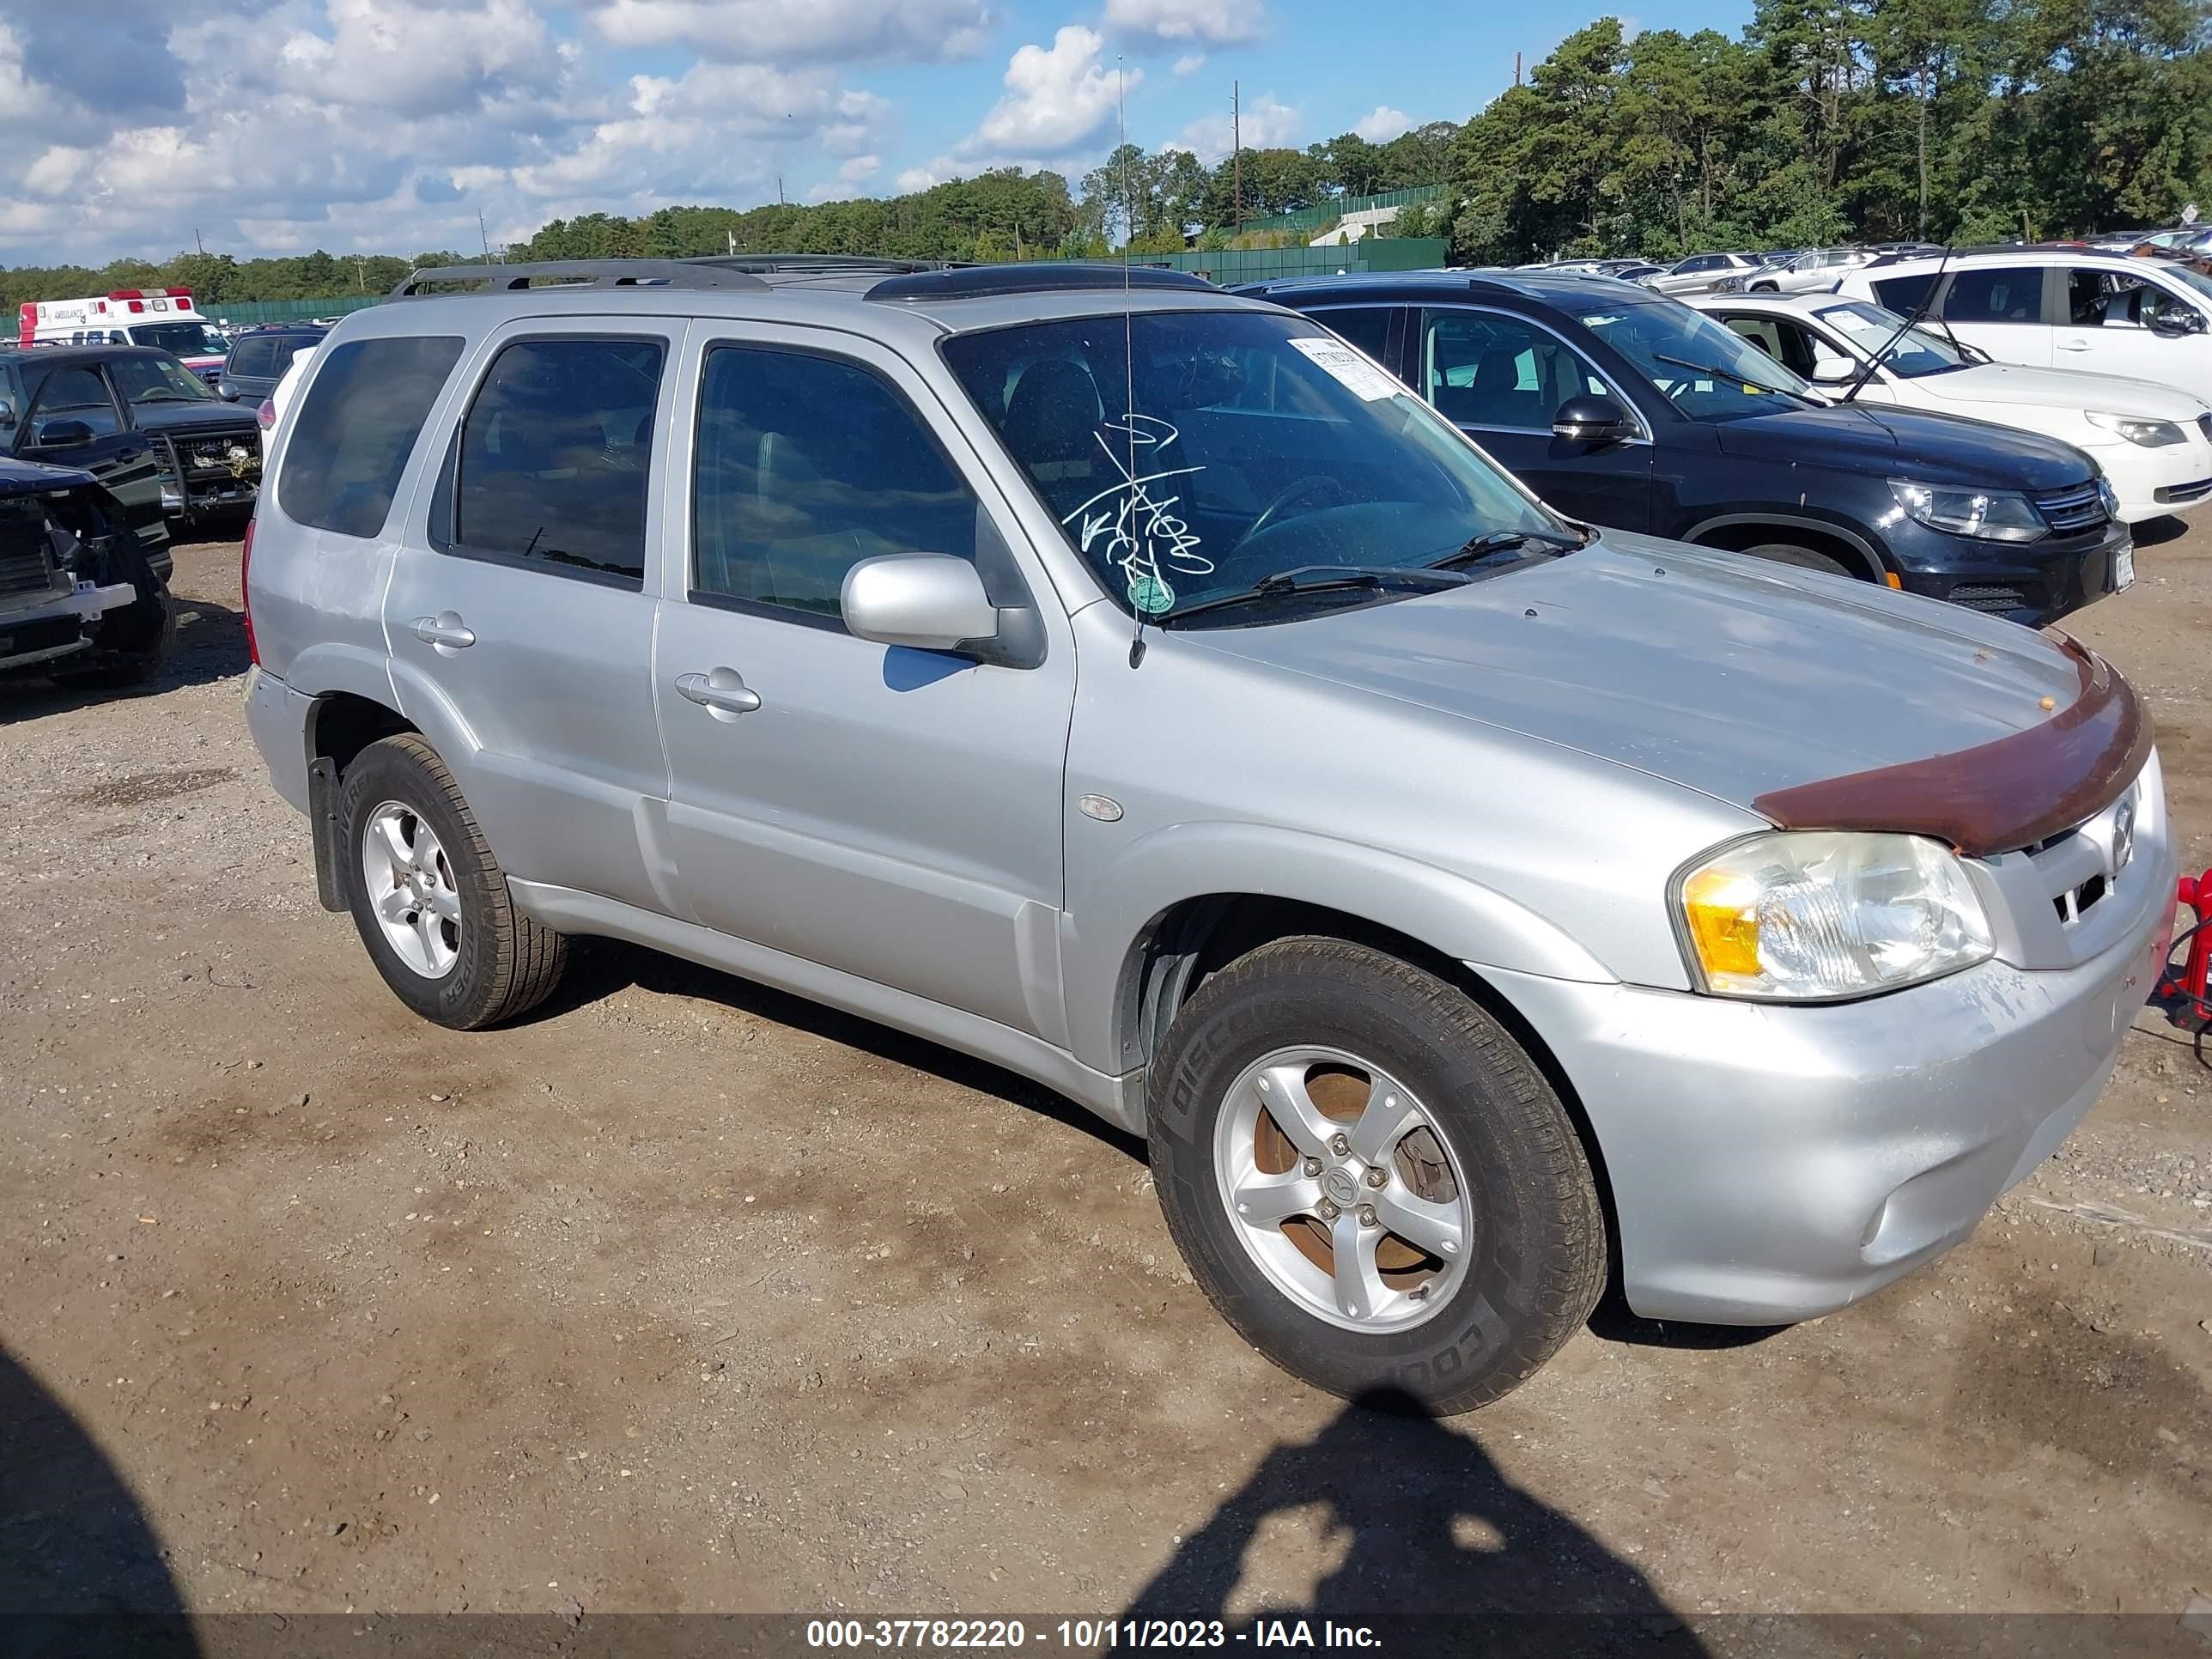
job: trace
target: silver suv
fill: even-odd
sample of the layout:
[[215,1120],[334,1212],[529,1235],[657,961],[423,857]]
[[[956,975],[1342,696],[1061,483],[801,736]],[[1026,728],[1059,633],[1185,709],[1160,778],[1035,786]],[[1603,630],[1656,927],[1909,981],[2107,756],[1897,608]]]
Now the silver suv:
[[1440,1412],[1492,1401],[1535,1370],[1589,1315],[1608,1280],[1645,1316],[1764,1325],[1837,1310],[1957,1243],[2088,1110],[2165,955],[2175,859],[2148,724],[2124,679],[2073,642],[1863,584],[1563,520],[1369,359],[1307,318],[1170,274],[1060,265],[924,270],[623,262],[437,270],[334,330],[277,431],[249,558],[250,722],[280,793],[309,816],[324,904],[351,913],[376,969],[423,1017],[465,1030],[509,1019],[552,988],[574,934],[638,941],[920,1033],[1038,1079],[1147,1139],[1165,1215],[1197,1280],[1234,1326],[1282,1366],[1328,1390],[1404,1390]]

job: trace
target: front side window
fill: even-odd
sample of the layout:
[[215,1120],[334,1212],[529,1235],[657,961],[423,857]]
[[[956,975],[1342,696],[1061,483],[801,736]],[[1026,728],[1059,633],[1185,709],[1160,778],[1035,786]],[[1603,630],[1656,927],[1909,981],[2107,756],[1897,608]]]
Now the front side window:
[[202,379],[167,354],[156,356],[134,356],[112,359],[107,368],[117,393],[125,404],[134,406],[160,403],[216,401],[216,395]]
[[[1268,575],[1346,567],[1418,567],[1454,558],[1480,538],[1581,540],[1522,492],[1429,407],[1306,318],[1255,312],[1206,310],[1100,316],[1022,325],[951,337],[941,348],[950,366],[1082,559],[1117,605],[1158,617],[1249,589]],[[1276,620],[1277,612],[1236,613],[1237,623]]]
[[1576,397],[1614,395],[1572,349],[1550,333],[1521,319],[1500,313],[1455,309],[1425,312],[1423,332],[1423,389],[1431,404],[1458,425],[1548,433],[1559,406]]
[[51,420],[82,422],[97,437],[120,432],[123,426],[108,387],[96,369],[81,364],[59,368],[46,374],[34,393],[30,422],[35,442],[39,426]]
[[453,543],[465,550],[642,582],[653,430],[665,349],[658,341],[567,337],[511,343],[495,356],[462,426],[453,489]]
[[974,559],[978,532],[978,501],[908,403],[872,371],[847,361],[810,354],[732,344],[709,349],[702,370],[695,494],[693,593],[825,617],[838,617],[844,576],[856,562],[883,554],[922,552]]
[[277,486],[281,508],[294,521],[351,537],[370,538],[380,533],[416,441],[464,346],[460,337],[405,337],[349,342],[331,351],[321,363],[297,416]]
[[2042,322],[2043,270],[2039,268],[1997,268],[1964,270],[1954,276],[1942,302],[1942,315],[1945,321],[1958,324],[2032,324]]
[[1628,360],[1679,412],[1695,420],[1723,421],[1766,414],[1819,401],[1801,377],[1715,319],[1677,301],[1632,300],[1624,303],[1616,296],[1572,295],[1557,301],[1601,341]]

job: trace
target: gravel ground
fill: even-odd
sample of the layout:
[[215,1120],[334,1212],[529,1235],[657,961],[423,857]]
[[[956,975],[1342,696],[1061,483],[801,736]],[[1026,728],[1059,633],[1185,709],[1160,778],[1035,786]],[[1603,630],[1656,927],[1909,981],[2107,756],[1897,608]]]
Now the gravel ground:
[[[2212,1580],[2212,1081],[2183,1038],[2146,1012],[2088,1124],[1955,1253],[1848,1313],[1771,1334],[1656,1328],[1605,1312],[1530,1386],[1479,1417],[1439,1425],[1367,1419],[1275,1373],[1214,1317],[1175,1257],[1135,1147],[1030,1085],[949,1053],[733,980],[619,946],[590,945],[556,1002],[516,1028],[465,1036],[415,1020],[380,987],[347,921],[315,906],[304,825],[270,793],[242,723],[235,544],[183,548],[176,584],[189,609],[175,666],[144,696],[94,698],[0,684],[0,1608],[183,1606],[199,1612],[667,1610],[1085,1613],[1583,1607],[1698,1612],[2142,1612],[2171,1622]],[[2168,522],[2144,538],[2139,586],[2074,624],[2131,675],[2155,709],[2188,868],[2212,864],[2212,760],[2204,745],[2212,536]]]

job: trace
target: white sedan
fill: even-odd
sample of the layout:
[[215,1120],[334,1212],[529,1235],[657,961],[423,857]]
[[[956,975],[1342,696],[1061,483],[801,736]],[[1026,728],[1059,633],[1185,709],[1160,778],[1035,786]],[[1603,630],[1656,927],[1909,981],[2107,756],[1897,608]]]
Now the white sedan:
[[1906,319],[1869,301],[1830,295],[1796,296],[1761,295],[1695,296],[1686,302],[1711,315],[1831,395],[1839,396],[1881,351],[1884,357],[1855,396],[1858,401],[1955,415],[2060,439],[2089,453],[2101,466],[2120,500],[2120,517],[2130,524],[2187,510],[2212,499],[2212,408],[2191,394],[2150,382],[2081,371],[2001,364],[1949,337],[1937,323],[1913,328],[1883,352]]

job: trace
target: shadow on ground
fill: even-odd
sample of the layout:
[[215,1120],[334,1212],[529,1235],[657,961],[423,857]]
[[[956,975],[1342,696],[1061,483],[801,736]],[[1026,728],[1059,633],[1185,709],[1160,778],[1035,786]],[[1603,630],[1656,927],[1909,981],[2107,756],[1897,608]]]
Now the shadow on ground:
[[[1384,1650],[1494,1654],[1632,1651],[1660,1659],[1692,1659],[1706,1650],[1636,1567],[1616,1556],[1581,1525],[1504,1476],[1473,1432],[1421,1416],[1407,1396],[1385,1391],[1366,1395],[1344,1408],[1307,1443],[1278,1445],[1128,1604],[1124,1619],[1224,1620],[1243,1629],[1264,1620],[1309,1620],[1316,1646],[1326,1646],[1320,1623],[1387,1629]],[[1262,1533],[1273,1518],[1318,1507],[1336,1562],[1302,1605],[1270,1605],[1265,1591],[1238,1593],[1245,1580],[1264,1587],[1270,1571]]]
[[11,1656],[47,1656],[111,1650],[165,1659],[188,1659],[198,1651],[159,1540],[122,1474],[71,1413],[17,1359],[0,1351],[0,1623],[6,1630],[0,1648]]

